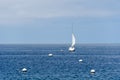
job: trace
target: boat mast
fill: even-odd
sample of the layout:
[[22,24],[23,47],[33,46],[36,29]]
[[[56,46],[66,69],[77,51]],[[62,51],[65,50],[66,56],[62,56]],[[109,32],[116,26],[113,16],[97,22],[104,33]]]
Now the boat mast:
[[72,35],[73,33],[73,22],[72,24]]

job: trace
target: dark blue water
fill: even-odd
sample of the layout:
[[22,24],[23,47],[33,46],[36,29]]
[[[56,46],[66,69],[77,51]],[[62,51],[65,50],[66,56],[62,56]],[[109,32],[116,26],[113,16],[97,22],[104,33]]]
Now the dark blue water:
[[[120,45],[77,45],[76,47],[76,51],[71,53],[68,50],[69,45],[0,45],[0,80],[120,80]],[[21,71],[22,68],[26,67],[28,70],[26,73],[22,72]],[[90,70],[95,68],[96,72],[95,74],[90,74]],[[50,53],[55,54],[51,57],[48,57],[48,54]],[[82,63],[77,60],[82,59],[83,59],[83,62]]]

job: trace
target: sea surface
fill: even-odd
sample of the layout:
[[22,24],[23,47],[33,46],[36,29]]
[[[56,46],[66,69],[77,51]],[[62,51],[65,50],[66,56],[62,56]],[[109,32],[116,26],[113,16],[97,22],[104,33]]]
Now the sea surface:
[[[82,44],[76,45],[76,51],[74,52],[69,52],[68,49],[70,45],[66,44],[67,45],[53,44],[55,45],[49,44],[50,45],[44,44],[46,45],[40,44],[36,45],[30,44],[32,45],[13,45],[1,44],[0,47],[0,80],[120,80],[120,45],[116,45],[110,44],[109,45],[103,44],[102,45],[98,44]],[[27,68],[28,71],[26,72],[22,72],[21,69],[23,68]],[[91,74],[90,71],[91,69],[95,69],[95,74]],[[49,57],[48,54],[51,53],[54,55],[51,57]],[[83,60],[83,62],[79,62],[79,58]]]

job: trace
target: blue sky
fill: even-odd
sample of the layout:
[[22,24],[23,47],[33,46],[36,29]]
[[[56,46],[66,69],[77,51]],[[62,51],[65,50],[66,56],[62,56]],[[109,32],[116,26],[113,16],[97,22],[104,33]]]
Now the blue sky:
[[37,44],[58,43],[63,43],[63,44],[72,42],[71,41],[71,27],[73,23],[74,25],[74,35],[75,33],[77,43],[120,43],[120,0],[0,0],[0,44]]

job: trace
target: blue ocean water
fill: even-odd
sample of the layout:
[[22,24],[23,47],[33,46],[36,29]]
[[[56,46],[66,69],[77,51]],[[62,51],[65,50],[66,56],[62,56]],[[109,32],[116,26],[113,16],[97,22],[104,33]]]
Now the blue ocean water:
[[[120,45],[104,45],[106,44],[100,45],[83,45],[77,45],[76,47],[76,51],[74,52],[69,52],[68,49],[69,45],[60,45],[54,44],[56,45],[52,45],[48,44],[50,45],[0,45],[0,80],[120,80]],[[21,72],[21,69],[25,67],[29,70],[26,72]],[[91,69],[95,69],[96,71],[96,73],[95,74],[91,74],[90,71]],[[51,53],[54,55],[51,57],[49,57],[48,54]],[[79,59],[83,59],[83,62],[79,62]]]

